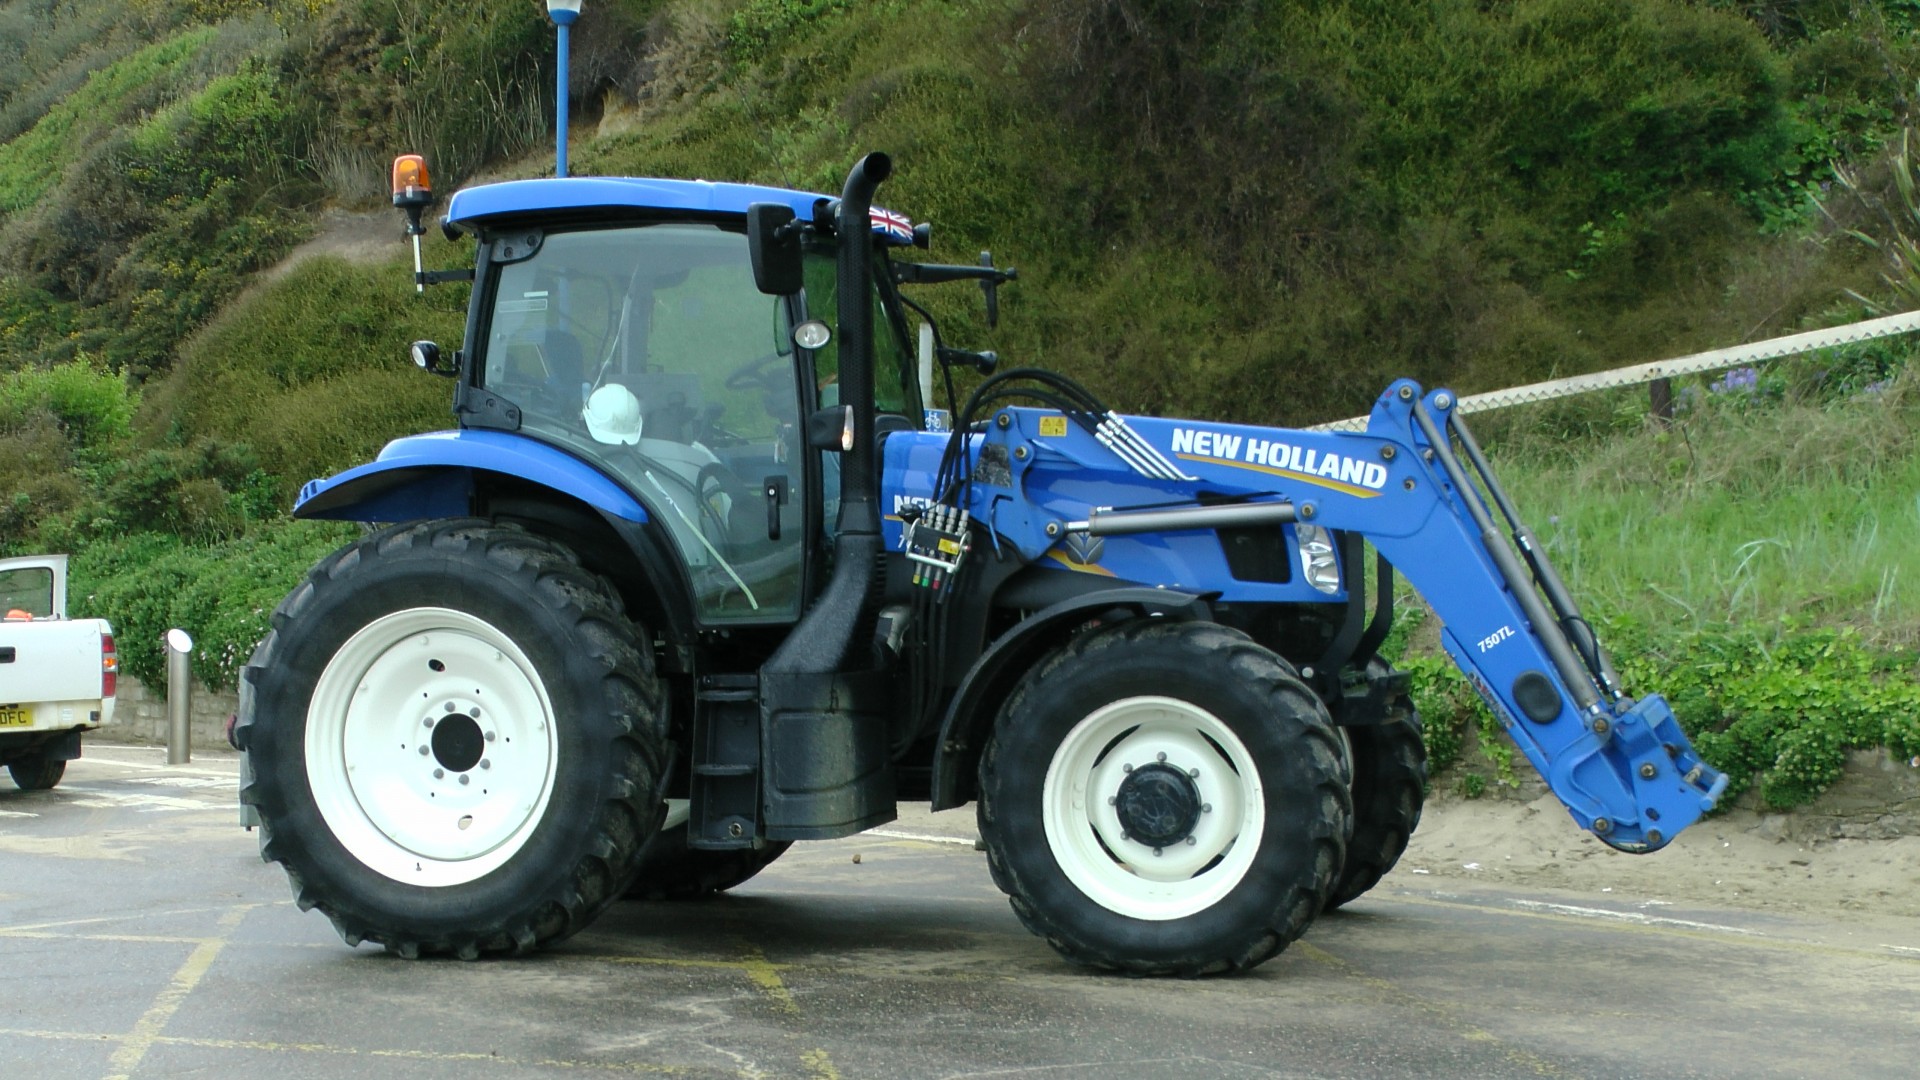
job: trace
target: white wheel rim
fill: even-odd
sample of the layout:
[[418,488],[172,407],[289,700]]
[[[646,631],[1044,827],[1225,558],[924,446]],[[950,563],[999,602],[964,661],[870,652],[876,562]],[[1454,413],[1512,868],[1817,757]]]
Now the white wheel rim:
[[304,745],[309,783],[319,811],[336,839],[361,863],[393,880],[433,888],[471,882],[502,866],[526,845],[551,799],[558,754],[552,704],[529,658],[508,636],[486,621],[461,611],[428,607],[395,612],[366,625],[340,648],[318,679],[308,712]]
[[[1164,921],[1192,915],[1220,901],[1242,881],[1259,848],[1265,821],[1263,789],[1251,755],[1237,735],[1213,714],[1191,703],[1157,695],[1113,701],[1080,720],[1057,748],[1043,784],[1043,821],[1049,845],[1062,872],[1082,893],[1111,912],[1143,920]],[[1128,836],[1113,802],[1131,768],[1160,762],[1188,774],[1204,808],[1187,838],[1158,849]]]

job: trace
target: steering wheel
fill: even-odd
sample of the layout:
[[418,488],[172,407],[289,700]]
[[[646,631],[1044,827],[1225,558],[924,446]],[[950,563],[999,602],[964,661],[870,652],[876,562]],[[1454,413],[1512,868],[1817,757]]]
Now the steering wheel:
[[738,391],[760,386],[764,388],[770,386],[767,369],[772,364],[785,362],[788,358],[780,353],[772,353],[747,363],[737,368],[726,377],[724,384],[727,389]]

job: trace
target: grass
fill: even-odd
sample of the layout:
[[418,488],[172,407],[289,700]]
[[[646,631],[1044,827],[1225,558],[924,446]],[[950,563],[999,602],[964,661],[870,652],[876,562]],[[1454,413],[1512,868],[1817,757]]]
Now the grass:
[[1795,622],[1851,627],[1868,643],[1892,648],[1920,646],[1920,457],[1914,453],[1920,415],[1920,378],[1910,372],[1892,380],[1884,390],[1835,402],[1793,398],[1771,402],[1708,394],[1668,427],[1651,424],[1572,444],[1538,431],[1507,439],[1493,453],[1502,479],[1585,606],[1598,613],[1681,630],[1724,624]]
[[[419,373],[406,358],[406,342],[422,339],[440,340],[451,351],[460,340],[467,287],[455,283],[417,294],[409,285],[411,263],[401,250],[388,263],[356,264],[331,256],[314,257],[243,297],[206,328],[181,346],[175,372],[150,393],[135,424],[149,445],[208,431],[252,447],[288,499],[301,483],[367,461],[392,437],[450,426],[451,383]],[[437,240],[430,249],[438,266],[472,259]]]
[[169,78],[215,39],[217,30],[204,26],[150,46],[90,74],[83,86],[60,101],[26,132],[0,146],[0,210],[12,212],[34,205],[89,143],[118,122],[129,105],[151,88]]

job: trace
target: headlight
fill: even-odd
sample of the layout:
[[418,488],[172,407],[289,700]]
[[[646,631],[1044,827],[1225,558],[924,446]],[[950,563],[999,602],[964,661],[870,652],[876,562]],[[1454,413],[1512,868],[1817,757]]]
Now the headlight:
[[1302,570],[1305,580],[1318,591],[1330,595],[1339,591],[1341,584],[1340,570],[1330,533],[1320,526],[1296,524],[1294,530],[1299,549]]

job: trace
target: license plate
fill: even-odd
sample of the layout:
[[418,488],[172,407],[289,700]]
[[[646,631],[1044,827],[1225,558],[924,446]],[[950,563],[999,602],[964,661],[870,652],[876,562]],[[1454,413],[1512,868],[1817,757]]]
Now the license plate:
[[31,710],[20,706],[0,706],[0,728],[13,727],[30,727],[33,723],[33,715]]

